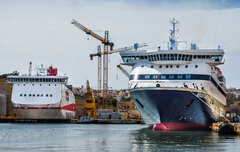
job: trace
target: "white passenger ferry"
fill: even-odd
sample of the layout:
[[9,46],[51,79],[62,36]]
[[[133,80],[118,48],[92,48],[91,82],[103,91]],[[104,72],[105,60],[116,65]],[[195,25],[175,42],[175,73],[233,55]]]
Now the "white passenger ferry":
[[120,52],[123,62],[122,64],[132,66],[132,70],[130,75],[129,86],[131,96],[135,103],[144,120],[147,124],[152,125],[154,130],[193,130],[208,129],[211,124],[217,121],[225,115],[226,96],[225,91],[225,79],[217,65],[224,64],[223,60],[224,52],[219,46],[217,49],[199,49],[196,44],[191,44],[191,49],[178,49],[178,43],[176,36],[175,25],[179,22],[174,19],[171,21],[173,28],[170,32],[170,45],[167,50],[163,50],[159,47],[157,50],[142,50],[124,51]]
[[58,119],[63,118],[70,118],[75,116],[75,99],[74,95],[71,90],[69,90],[66,86],[68,78],[67,76],[57,76],[57,69],[50,66],[48,69],[41,66],[42,67],[37,69],[37,74],[32,76],[30,72],[28,75],[14,76],[8,76],[8,83],[13,84],[12,95],[12,102],[17,116],[23,118],[54,118]]

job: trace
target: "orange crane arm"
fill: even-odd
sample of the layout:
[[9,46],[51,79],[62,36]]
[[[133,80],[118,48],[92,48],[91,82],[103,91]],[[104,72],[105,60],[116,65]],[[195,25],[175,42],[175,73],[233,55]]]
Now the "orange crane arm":
[[[132,45],[132,46],[120,48],[118,49],[116,49],[110,52],[107,53],[109,54],[118,53],[118,52],[130,50],[134,49],[134,45]],[[91,54],[90,53],[90,58],[92,61],[93,57],[98,56],[104,55],[104,52],[101,53]],[[147,46],[147,44],[145,43],[141,43],[143,44],[139,44],[138,47],[139,48]]]
[[104,38],[95,33],[84,26],[75,20],[74,19],[72,20],[74,21],[70,22],[78,28],[85,32],[85,33],[90,35],[95,38],[101,41],[103,44],[108,45],[111,47],[115,46],[114,45],[114,43],[106,41]]

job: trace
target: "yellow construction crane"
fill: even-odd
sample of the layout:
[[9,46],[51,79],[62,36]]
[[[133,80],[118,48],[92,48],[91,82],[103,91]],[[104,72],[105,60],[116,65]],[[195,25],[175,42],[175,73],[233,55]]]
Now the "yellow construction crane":
[[95,100],[94,96],[93,89],[90,88],[89,82],[87,79],[86,90],[86,100],[84,108],[84,116],[95,117]]

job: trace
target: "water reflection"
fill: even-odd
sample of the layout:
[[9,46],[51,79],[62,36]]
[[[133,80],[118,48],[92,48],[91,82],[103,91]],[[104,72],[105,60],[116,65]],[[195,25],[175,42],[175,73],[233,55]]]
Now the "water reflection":
[[177,131],[159,132],[153,131],[150,129],[148,129],[144,128],[146,129],[141,129],[134,133],[133,134],[133,138],[132,142],[133,146],[132,150],[135,151],[160,151],[158,150],[165,151],[220,151],[234,151],[238,151],[240,147],[239,148],[240,141],[238,136],[218,136],[218,134],[210,131],[196,131],[192,132],[188,131]]

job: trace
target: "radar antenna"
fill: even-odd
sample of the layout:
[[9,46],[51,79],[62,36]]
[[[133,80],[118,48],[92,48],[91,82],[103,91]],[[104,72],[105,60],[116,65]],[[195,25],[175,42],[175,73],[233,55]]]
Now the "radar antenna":
[[175,32],[179,30],[176,30],[176,24],[179,24],[179,21],[174,18],[172,18],[174,19],[169,22],[171,23],[173,27],[170,31],[170,39],[169,37],[170,45],[170,50],[177,50],[177,39],[175,34],[177,33]]

